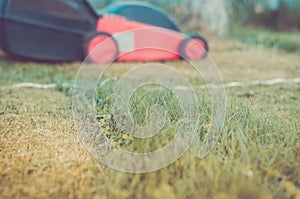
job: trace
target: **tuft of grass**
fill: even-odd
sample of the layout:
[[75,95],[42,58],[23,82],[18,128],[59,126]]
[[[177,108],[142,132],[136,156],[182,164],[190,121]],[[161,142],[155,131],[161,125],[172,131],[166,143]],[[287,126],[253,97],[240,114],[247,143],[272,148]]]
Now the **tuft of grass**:
[[[151,120],[157,118],[151,118],[151,108],[156,105],[159,105],[167,111],[167,118],[162,118],[166,122],[157,136],[152,137],[150,142],[151,150],[156,148],[158,149],[169,142],[174,136],[174,125],[180,118],[182,114],[176,97],[172,91],[166,89],[165,87],[153,86],[147,86],[136,91],[131,98],[129,106],[133,123],[141,127],[144,127],[150,124]],[[98,88],[96,99],[96,109],[100,124],[100,131],[105,132],[105,133],[117,147],[132,151],[145,152],[150,149],[147,149],[146,144],[141,144],[149,141],[134,139],[131,133],[117,126],[116,120],[122,119],[113,114],[111,102],[113,96],[112,93],[113,86],[117,80],[112,80]],[[166,143],[164,145],[160,142]]]

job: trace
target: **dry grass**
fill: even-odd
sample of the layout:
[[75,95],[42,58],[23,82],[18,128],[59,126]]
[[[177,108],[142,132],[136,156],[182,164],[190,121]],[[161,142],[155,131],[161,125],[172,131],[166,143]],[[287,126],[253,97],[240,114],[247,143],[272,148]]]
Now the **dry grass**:
[[[226,123],[222,136],[217,146],[207,158],[203,160],[198,159],[196,150],[199,143],[196,141],[192,148],[173,164],[159,171],[146,174],[128,174],[115,171],[100,164],[91,157],[78,139],[72,115],[70,94],[68,89],[53,89],[49,90],[23,89],[0,92],[0,198],[186,198],[300,198],[300,125],[300,111],[299,107],[300,89],[299,85],[278,85],[271,87],[262,86],[228,89],[229,102]],[[211,55],[219,67],[226,82],[231,81],[247,82],[253,80],[280,77],[295,78],[300,76],[300,57],[295,54],[245,45],[236,41],[222,41],[213,39],[211,43],[212,48]],[[45,83],[71,84],[80,63],[54,65],[39,63],[24,63],[11,61],[2,56],[2,60],[0,68],[0,78],[1,86],[26,81]],[[119,74],[122,67],[131,67],[131,64],[115,64],[115,72]],[[171,62],[182,71],[186,71],[181,62]],[[199,131],[208,131],[204,125]]]

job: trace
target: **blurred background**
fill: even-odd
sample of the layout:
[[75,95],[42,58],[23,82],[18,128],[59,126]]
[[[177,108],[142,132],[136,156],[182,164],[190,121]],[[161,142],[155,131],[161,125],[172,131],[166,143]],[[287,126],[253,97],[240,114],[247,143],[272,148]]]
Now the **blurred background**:
[[[213,23],[220,23],[217,19],[221,20],[224,25],[232,25],[237,23],[264,27],[276,30],[291,30],[295,31],[300,30],[300,0],[208,0],[155,0],[148,0],[148,2],[155,4],[168,11],[180,22],[186,22],[188,18],[190,19],[194,17],[201,19],[204,24],[208,22],[204,20],[209,20]],[[112,2],[119,1],[127,1],[125,0],[90,0],[100,9]],[[224,30],[213,30],[219,33],[225,33]],[[187,24],[183,23],[181,25],[185,26]],[[210,26],[217,26],[214,24]],[[185,28],[191,28],[190,26]]]
[[[300,0],[148,0],[152,3],[167,11],[172,17],[183,29],[186,33],[192,31],[207,35],[215,35],[223,37],[233,37],[250,44],[254,44],[277,49],[283,49],[292,52],[300,51],[300,41],[299,37],[300,29]],[[112,2],[121,0],[90,0],[100,9]]]

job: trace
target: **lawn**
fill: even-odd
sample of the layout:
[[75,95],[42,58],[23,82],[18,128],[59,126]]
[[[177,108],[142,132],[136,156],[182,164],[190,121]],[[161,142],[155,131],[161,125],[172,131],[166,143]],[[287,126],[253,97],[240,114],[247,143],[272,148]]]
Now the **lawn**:
[[[79,139],[73,117],[71,89],[80,66],[80,62],[56,64],[18,61],[1,54],[0,73],[0,198],[154,198],[215,198],[226,199],[239,198],[243,199],[272,198],[300,198],[300,83],[287,84],[261,85],[227,88],[227,109],[225,125],[217,145],[205,159],[199,159],[198,154],[200,142],[209,128],[209,118],[204,118],[199,125],[197,136],[190,149],[171,165],[158,171],[140,174],[123,173],[102,165],[90,155]],[[239,40],[210,38],[211,56],[220,70],[225,83],[234,82],[250,83],[256,80],[268,80],[276,78],[296,79],[300,77],[300,56],[294,52],[243,42]],[[6,86],[24,82],[50,84],[55,83],[57,87],[48,89],[26,88],[2,89]],[[191,80],[195,80],[196,76],[183,62],[166,63],[172,65]],[[114,63],[110,75],[117,76],[135,64],[131,63],[122,64]],[[106,134],[115,140],[117,131],[112,135],[111,125]],[[206,99],[204,96],[199,108],[207,109]],[[126,140],[123,136],[118,144],[125,146],[122,139]],[[205,91],[199,90],[199,96],[205,95]],[[137,143],[134,150],[142,147]],[[106,116],[109,112],[100,113]],[[142,114],[137,113],[137,119]],[[197,82],[192,83],[197,87]]]

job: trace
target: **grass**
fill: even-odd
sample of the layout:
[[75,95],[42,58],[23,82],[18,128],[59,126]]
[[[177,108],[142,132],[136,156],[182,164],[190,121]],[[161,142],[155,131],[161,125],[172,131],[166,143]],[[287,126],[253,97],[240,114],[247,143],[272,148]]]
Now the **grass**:
[[[118,116],[113,114],[112,109],[111,100],[113,100],[111,95],[112,91],[112,87],[116,84],[116,81],[110,81],[109,85],[105,84],[98,89],[97,102],[97,116],[100,121],[100,130],[105,133],[107,137],[111,139],[114,145],[124,150],[142,153],[154,151],[164,146],[174,138],[174,125],[182,116],[176,95],[165,88],[157,86],[149,85],[144,88],[136,90],[130,101],[130,109],[134,123],[142,127],[149,125],[152,119],[158,120],[155,118],[151,118],[151,107],[155,105],[159,105],[168,112],[166,122],[160,132],[155,136],[148,139],[134,139],[132,135],[128,132],[128,128],[116,125],[116,121],[121,120]],[[162,122],[165,118],[160,118]]]
[[275,49],[281,49],[290,52],[295,52],[299,53],[300,51],[300,45],[299,32],[277,32],[261,28],[256,28],[239,26],[235,26],[232,30],[232,36],[246,43],[265,47]]
[[[80,63],[67,63],[52,65],[46,63],[20,62],[10,60],[1,55],[0,76],[1,86],[27,81],[41,83],[59,83],[59,88],[44,90],[26,88],[15,90],[0,91],[0,198],[168,198],[278,198],[300,198],[300,120],[299,116],[300,84],[281,84],[277,85],[233,88],[227,89],[228,101],[226,120],[221,139],[208,157],[204,159],[198,159],[198,151],[202,137],[209,129],[209,117],[203,117],[199,124],[198,135],[191,148],[179,159],[169,166],[158,171],[144,174],[132,174],[119,172],[104,166],[95,160],[87,151],[78,138],[72,115],[72,105],[69,87],[74,79]],[[219,40],[211,38],[211,54],[223,75],[225,82],[238,81],[246,83],[258,79],[270,79],[279,77],[292,78],[300,78],[300,57],[294,53],[247,44],[234,40]],[[118,145],[128,147],[133,146],[132,150],[148,150],[147,146],[152,142],[138,142],[134,145],[122,136],[118,139],[118,129],[109,130],[116,126],[112,123],[107,132],[111,137],[121,141]],[[141,90],[132,100],[133,105],[136,99],[143,105],[154,103],[159,91],[155,90],[152,95],[147,95],[144,101],[139,98],[145,92]],[[183,62],[170,62],[173,66],[192,80],[196,78],[194,73],[186,67]],[[131,68],[132,64],[114,64],[110,74],[117,76]],[[111,120],[110,111],[99,107],[99,123]],[[202,91],[199,98],[203,113],[210,113],[206,100],[207,95]],[[165,106],[175,115],[166,117],[175,118],[181,114],[176,112],[176,101]],[[172,94],[162,90],[158,102],[168,101]],[[139,113],[140,108],[136,108],[136,117],[142,125],[148,117],[140,118]],[[172,126],[172,119],[167,125]],[[158,147],[165,143],[159,143]]]

